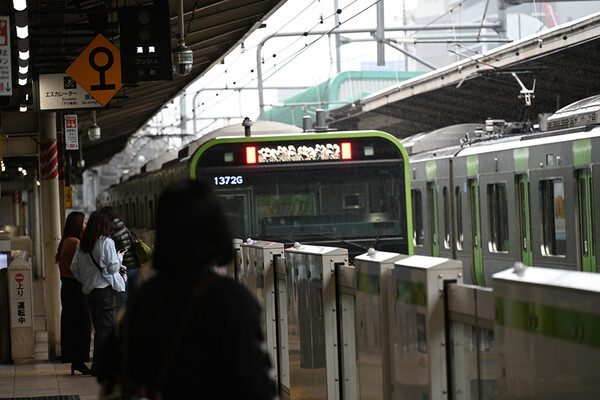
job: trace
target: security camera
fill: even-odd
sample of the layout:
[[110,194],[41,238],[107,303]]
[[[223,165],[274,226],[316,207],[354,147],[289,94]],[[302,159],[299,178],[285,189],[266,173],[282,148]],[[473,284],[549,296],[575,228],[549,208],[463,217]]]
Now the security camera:
[[101,137],[101,131],[100,127],[96,124],[93,124],[88,130],[88,136],[91,141],[95,141],[100,139]]
[[182,39],[180,40],[178,45],[176,49],[172,53],[172,62],[173,70],[176,74],[184,76],[190,73],[192,69],[193,65],[193,52],[190,48],[186,46]]

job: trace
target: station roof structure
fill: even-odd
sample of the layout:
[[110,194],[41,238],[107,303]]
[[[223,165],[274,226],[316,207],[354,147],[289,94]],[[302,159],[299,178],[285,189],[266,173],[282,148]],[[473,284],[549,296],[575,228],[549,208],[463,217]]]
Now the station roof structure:
[[463,60],[387,88],[358,101],[330,112],[328,125],[341,130],[376,129],[388,132],[401,138],[422,132],[462,123],[482,123],[489,118],[510,121],[522,121],[527,117],[535,119],[538,114],[549,113],[578,100],[600,93],[600,81],[597,76],[600,63],[600,13],[588,17],[567,23],[529,37],[496,48],[481,54],[465,52],[468,56]]
[[[171,48],[176,49],[179,34],[178,11],[182,1],[185,32],[185,43],[193,52],[194,63],[191,72],[184,76],[173,75],[173,80],[139,82],[123,86],[105,107],[97,109],[97,122],[101,129],[101,139],[92,142],[83,134],[92,124],[91,110],[72,110],[78,115],[80,135],[83,139],[83,155],[87,166],[105,163],[115,154],[122,150],[130,136],[139,129],[166,104],[180,93],[191,83],[218,63],[250,34],[261,26],[264,20],[284,4],[287,0],[168,0],[171,40]],[[0,97],[0,110],[3,116],[0,127],[4,136],[12,130],[6,121],[14,119],[6,115],[16,113],[25,94],[35,95],[35,81],[40,74],[64,73],[67,69],[100,32],[118,48],[121,44],[117,18],[119,7],[147,5],[163,2],[167,0],[26,0],[29,31],[28,44],[30,52],[28,82],[24,88],[16,85],[19,62],[17,50],[19,40],[14,33],[15,13],[12,0],[0,1],[0,15],[9,15],[11,19],[11,40],[13,49],[11,60],[14,86],[13,95]]]

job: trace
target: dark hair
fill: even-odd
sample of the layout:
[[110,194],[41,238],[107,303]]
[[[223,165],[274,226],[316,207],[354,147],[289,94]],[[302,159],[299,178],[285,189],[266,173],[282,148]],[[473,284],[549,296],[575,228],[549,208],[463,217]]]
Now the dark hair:
[[67,238],[73,237],[81,240],[83,229],[83,225],[85,218],[85,214],[77,211],[72,211],[67,217],[65,223],[61,240],[58,246],[57,252],[55,256],[55,261],[59,262],[62,249],[64,242]]
[[85,254],[91,252],[97,240],[102,236],[109,237],[111,222],[109,217],[106,213],[94,211],[90,216],[80,242],[80,247]]
[[106,213],[109,217],[111,221],[111,222],[116,218],[121,219],[114,209],[110,206],[106,206],[102,208],[98,211],[101,212]]
[[210,187],[202,181],[188,181],[176,183],[166,188],[158,199],[156,215],[156,237],[154,251],[154,267],[158,272],[170,269],[180,269],[218,265],[226,265],[233,257],[233,245],[229,225],[219,200]]

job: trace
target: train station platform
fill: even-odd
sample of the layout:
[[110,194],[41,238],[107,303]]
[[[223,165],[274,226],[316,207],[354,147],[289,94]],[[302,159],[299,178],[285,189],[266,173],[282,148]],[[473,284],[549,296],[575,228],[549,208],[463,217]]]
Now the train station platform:
[[36,399],[53,400],[88,400],[97,399],[100,387],[95,378],[89,375],[71,375],[70,363],[61,363],[49,359],[45,316],[43,282],[37,279],[33,285],[35,352],[35,362],[31,364],[16,365],[12,364],[0,364],[0,400],[9,399],[23,399],[32,400]]

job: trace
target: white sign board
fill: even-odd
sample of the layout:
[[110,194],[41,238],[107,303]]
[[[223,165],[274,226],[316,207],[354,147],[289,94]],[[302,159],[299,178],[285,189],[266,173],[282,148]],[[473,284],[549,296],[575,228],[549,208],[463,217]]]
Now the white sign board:
[[11,60],[10,31],[9,16],[0,16],[0,96],[8,96],[12,95],[12,83]]
[[65,115],[65,142],[66,150],[79,150],[78,141],[78,126],[77,115]]
[[39,74],[39,110],[46,110],[79,109],[84,108],[101,108],[102,106],[90,95],[82,88],[67,74]]
[[9,269],[8,274],[8,279],[10,298],[11,327],[28,327],[33,325],[33,317],[31,301],[31,272],[26,270],[19,270],[13,271]]

